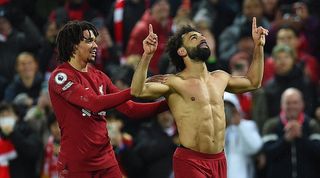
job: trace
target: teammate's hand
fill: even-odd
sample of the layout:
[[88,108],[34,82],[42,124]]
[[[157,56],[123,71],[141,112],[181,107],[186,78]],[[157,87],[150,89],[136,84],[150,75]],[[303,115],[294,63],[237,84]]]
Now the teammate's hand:
[[149,24],[149,34],[143,41],[143,46],[144,52],[149,55],[155,54],[153,53],[156,51],[158,44],[158,38],[156,34],[154,33],[153,32],[153,28],[151,24]]
[[150,77],[146,79],[146,83],[151,82],[153,82],[162,83],[162,84],[166,83],[166,82],[168,78],[169,74],[164,74],[166,75],[155,75]]
[[265,36],[268,35],[269,31],[266,29],[260,26],[258,28],[256,22],[256,17],[253,17],[252,28],[252,37],[255,45],[262,46],[266,45],[265,44]]

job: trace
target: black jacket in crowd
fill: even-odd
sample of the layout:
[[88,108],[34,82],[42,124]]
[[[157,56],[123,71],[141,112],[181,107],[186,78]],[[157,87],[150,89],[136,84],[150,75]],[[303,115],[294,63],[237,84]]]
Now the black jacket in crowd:
[[172,172],[172,157],[175,150],[176,146],[173,141],[173,136],[168,136],[163,130],[157,121],[153,121],[152,123],[143,126],[135,139],[135,144],[132,155],[135,155],[135,157],[131,157],[129,161],[131,160],[131,165],[124,163],[126,168],[129,168],[128,173],[130,178],[165,178],[169,177]]
[[35,178],[39,177],[39,166],[41,155],[43,152],[43,147],[40,136],[34,131],[30,127],[26,122],[22,121],[17,121],[16,126],[15,124],[14,130],[8,137],[4,136],[0,129],[1,137],[10,140],[14,146],[17,153],[17,157],[9,162],[10,176],[12,178]]
[[263,151],[266,155],[267,161],[266,174],[266,178],[319,178],[320,173],[319,169],[320,161],[320,129],[318,123],[313,119],[305,115],[305,119],[302,126],[303,136],[291,142],[286,141],[284,138],[284,126],[281,121],[279,117],[273,118],[266,122],[264,126],[263,132],[263,136],[264,142]]

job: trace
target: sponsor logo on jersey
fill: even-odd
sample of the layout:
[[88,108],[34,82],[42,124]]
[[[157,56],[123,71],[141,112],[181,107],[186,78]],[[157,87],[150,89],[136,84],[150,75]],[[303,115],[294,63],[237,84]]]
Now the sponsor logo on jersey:
[[74,83],[70,81],[61,89],[64,91],[70,88],[73,84]]

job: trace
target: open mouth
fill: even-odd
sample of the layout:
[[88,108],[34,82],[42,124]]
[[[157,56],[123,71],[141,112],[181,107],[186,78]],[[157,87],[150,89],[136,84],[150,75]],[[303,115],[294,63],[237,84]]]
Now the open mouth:
[[209,47],[206,41],[202,41],[199,45],[200,48],[209,48]]
[[91,54],[92,57],[96,57],[97,49],[93,49],[90,54]]

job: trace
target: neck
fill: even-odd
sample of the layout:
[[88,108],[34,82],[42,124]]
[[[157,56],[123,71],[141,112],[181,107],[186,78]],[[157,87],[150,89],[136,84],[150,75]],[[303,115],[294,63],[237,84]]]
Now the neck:
[[208,75],[208,71],[205,63],[204,62],[196,61],[192,61],[192,60],[188,58],[189,59],[184,59],[184,64],[185,62],[186,67],[184,71],[190,75],[191,76],[198,78],[204,78]]
[[32,85],[34,80],[34,77],[21,77],[22,82],[26,87],[27,88],[31,88]]
[[78,60],[80,59],[76,57],[72,57],[69,62],[70,65],[77,70],[83,72],[87,72],[87,67],[88,63],[83,61],[84,60]]

